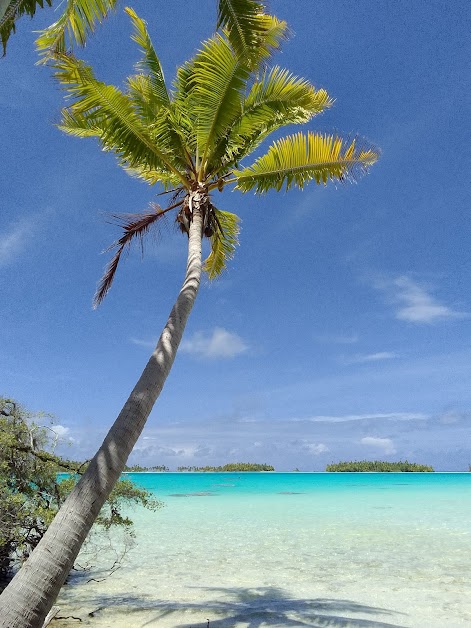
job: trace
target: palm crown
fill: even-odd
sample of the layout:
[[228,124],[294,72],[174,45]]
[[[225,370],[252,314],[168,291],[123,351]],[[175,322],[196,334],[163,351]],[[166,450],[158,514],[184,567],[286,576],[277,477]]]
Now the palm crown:
[[[342,181],[356,178],[378,159],[378,151],[359,138],[346,141],[337,136],[311,132],[290,135],[273,143],[265,154],[246,167],[240,164],[269,134],[285,125],[306,122],[333,104],[327,92],[277,66],[268,68],[269,59],[287,36],[286,22],[260,12],[261,3],[250,0],[239,0],[244,9],[238,13],[220,11],[218,32],[204,43],[194,57],[179,68],[171,91],[166,85],[161,65],[144,23],[131,8],[125,8],[133,24],[133,39],[143,52],[135,74],[128,77],[124,91],[96,79],[91,67],[71,55],[57,54],[54,63],[56,76],[67,92],[72,102],[62,113],[61,130],[79,137],[97,137],[105,151],[113,151],[123,169],[153,185],[159,183],[174,196],[166,209],[152,204],[147,213],[115,216],[123,231],[122,237],[114,244],[115,254],[107,268],[95,294],[95,306],[103,299],[110,287],[123,250],[136,238],[141,239],[157,221],[173,209],[182,232],[189,232],[192,216],[192,195],[198,190],[203,196],[203,235],[210,240],[212,250],[203,267],[211,279],[219,275],[234,252],[237,242],[239,218],[214,206],[211,193],[233,183],[242,193],[253,189],[257,193],[294,186],[301,188],[309,181],[326,184],[330,180]],[[233,0],[222,5],[238,4]]]

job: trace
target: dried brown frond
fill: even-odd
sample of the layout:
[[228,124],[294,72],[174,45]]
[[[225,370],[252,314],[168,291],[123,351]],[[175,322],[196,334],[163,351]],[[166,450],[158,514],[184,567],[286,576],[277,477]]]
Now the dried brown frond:
[[93,307],[95,310],[102,301],[110,289],[122,254],[126,247],[129,247],[134,238],[138,238],[142,253],[143,253],[143,239],[150,229],[159,220],[164,217],[167,212],[181,205],[181,201],[163,210],[157,204],[151,203],[150,205],[153,211],[140,214],[112,214],[110,222],[118,225],[124,232],[122,236],[110,246],[107,250],[117,249],[114,256],[107,266],[103,275],[99,282],[93,301]]

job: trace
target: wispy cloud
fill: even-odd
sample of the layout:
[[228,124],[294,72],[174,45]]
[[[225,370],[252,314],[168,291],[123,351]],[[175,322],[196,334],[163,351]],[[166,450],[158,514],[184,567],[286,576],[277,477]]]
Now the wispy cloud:
[[[194,333],[192,337],[183,340],[180,347],[181,352],[193,355],[200,358],[212,359],[219,358],[232,358],[248,350],[248,346],[244,340],[238,335],[223,328],[217,327],[210,332],[205,332],[199,331]],[[149,340],[131,337],[130,342],[136,345],[151,349],[155,348],[157,342],[157,338]]]
[[62,425],[60,424],[56,424],[51,427],[51,430],[60,438],[64,438],[70,432],[70,428]]
[[467,317],[467,313],[456,311],[449,307],[442,304],[423,287],[406,275],[402,275],[390,281],[382,281],[376,283],[376,287],[383,290],[387,294],[388,298],[391,302],[395,303],[397,307],[395,315],[397,319],[415,323],[432,323],[440,320],[449,319],[455,319]]
[[359,339],[358,335],[353,334],[351,335],[343,335],[328,334],[324,335],[319,335],[315,337],[315,340],[320,343],[331,344],[349,345],[352,344],[357,343]]
[[155,347],[157,343],[157,339],[153,340],[145,340],[132,337],[131,339],[130,337],[130,342],[136,345],[141,346],[147,348],[155,348]]
[[323,443],[312,442],[306,439],[298,439],[293,441],[288,444],[298,451],[314,455],[319,455],[330,451],[329,447]]
[[362,414],[340,415],[319,415],[311,417],[307,419],[291,419],[295,421],[324,422],[330,423],[353,422],[351,421],[376,420],[406,421],[421,420],[426,420],[430,416],[422,413],[398,413],[380,413]]
[[398,358],[400,356],[394,352],[375,352],[377,353],[365,354],[358,354],[351,356],[342,356],[341,360],[345,365],[376,362]]
[[391,455],[396,453],[396,449],[393,442],[390,438],[369,437],[365,437],[360,440],[361,444],[379,449],[383,454],[387,455]]
[[218,358],[231,358],[241,354],[248,350],[248,346],[242,338],[235,333],[230,332],[223,328],[215,327],[212,332],[208,333],[200,331],[194,333],[192,337],[182,342],[181,347],[182,351],[201,358],[207,358],[211,359]]
[[34,227],[35,223],[31,220],[23,219],[10,226],[10,228],[0,233],[0,267],[5,266],[13,262],[23,253],[34,233]]

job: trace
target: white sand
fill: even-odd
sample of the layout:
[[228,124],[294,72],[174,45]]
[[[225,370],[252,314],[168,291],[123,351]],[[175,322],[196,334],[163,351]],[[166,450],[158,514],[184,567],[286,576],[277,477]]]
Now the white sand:
[[[398,514],[395,506],[381,497],[367,504],[337,504],[334,499],[323,498],[322,506],[308,495],[289,495],[270,499],[202,497],[184,499],[166,498],[167,508],[154,513],[139,510],[132,514],[137,530],[136,546],[129,554],[123,567],[101,582],[84,583],[89,577],[101,578],[104,574],[96,569],[74,585],[65,587],[59,598],[60,614],[81,617],[82,624],[72,619],[54,622],[54,626],[86,626],[125,628],[146,626],[200,628],[208,625],[212,628],[278,626],[321,626],[447,628],[471,626],[471,531],[468,517],[461,526],[449,518],[457,514],[443,502],[440,518],[413,501]],[[102,553],[99,566],[110,565],[113,560]]]

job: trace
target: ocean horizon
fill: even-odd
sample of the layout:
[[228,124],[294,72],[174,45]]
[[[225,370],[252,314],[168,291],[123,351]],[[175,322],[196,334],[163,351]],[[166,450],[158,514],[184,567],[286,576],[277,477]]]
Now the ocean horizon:
[[[279,626],[320,626],[450,628],[471,625],[471,575],[471,472],[406,473],[248,472],[129,472],[124,475],[166,504],[154,513],[138,506],[126,512],[135,523],[135,540],[125,548],[125,555],[118,569],[109,575],[120,539],[113,531],[107,550],[100,549],[98,539],[92,540],[78,558],[77,564],[92,566],[87,572],[74,572],[59,596],[60,616],[80,617],[83,625],[118,628],[148,626],[191,628],[213,628]],[[73,625],[65,619],[58,626]]]

